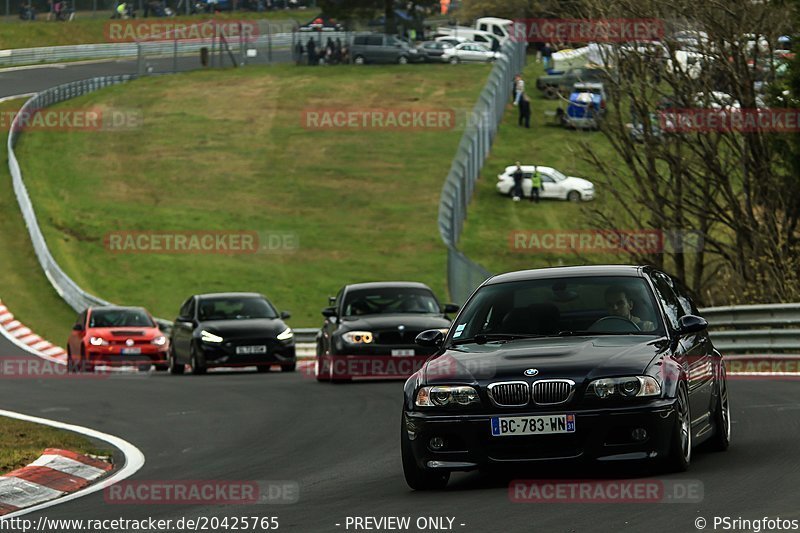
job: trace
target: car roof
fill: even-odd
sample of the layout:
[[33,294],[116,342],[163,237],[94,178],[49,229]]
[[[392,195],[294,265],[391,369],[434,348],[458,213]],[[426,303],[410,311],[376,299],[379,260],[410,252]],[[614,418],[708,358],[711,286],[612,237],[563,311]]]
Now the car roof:
[[[540,165],[526,165],[525,164],[521,165],[523,172],[528,170],[532,171],[535,166],[537,170],[545,172],[554,171],[555,169],[551,167]],[[516,170],[516,165],[510,165],[505,168],[505,172],[512,172]]]
[[208,293],[195,295],[198,299],[217,298],[264,298],[263,294],[252,292],[223,292],[219,293]]
[[419,288],[431,290],[426,284],[418,282],[398,281],[394,281],[390,282],[370,282],[351,284],[344,287],[346,291],[367,289],[390,288]]
[[607,276],[630,277],[643,277],[644,270],[649,267],[630,265],[586,265],[582,266],[573,266],[555,267],[518,271],[501,274],[492,277],[485,281],[483,285],[490,285],[508,282],[541,279],[549,279],[569,277],[588,277]]

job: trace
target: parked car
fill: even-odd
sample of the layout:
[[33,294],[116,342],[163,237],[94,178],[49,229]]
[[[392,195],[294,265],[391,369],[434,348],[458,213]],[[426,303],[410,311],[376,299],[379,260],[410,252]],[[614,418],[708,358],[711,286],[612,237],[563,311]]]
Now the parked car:
[[485,46],[492,51],[499,51],[501,47],[502,38],[485,31],[477,30],[469,28],[443,28],[443,30],[456,30],[452,31],[437,32],[435,39],[457,39],[463,42],[474,42]]
[[325,320],[316,340],[316,373],[318,381],[345,381],[353,377],[347,372],[337,372],[337,361],[350,357],[363,359],[376,358],[384,359],[401,358],[427,358],[434,350],[415,345],[414,339],[422,331],[434,328],[444,332],[450,325],[448,314],[457,312],[458,306],[451,304],[441,305],[431,289],[426,284],[410,282],[372,282],[347,285],[340,290],[336,296],[329,299],[330,306],[322,310]]
[[[546,198],[572,201],[593,200],[595,195],[594,186],[590,181],[580,178],[567,176],[553,168],[544,166],[522,165],[524,179],[522,185],[524,197],[531,197],[531,177],[535,168],[539,171],[542,181],[542,189],[539,194],[542,199]],[[504,172],[498,175],[497,190],[500,194],[512,196],[514,183],[513,174],[516,170],[516,165],[506,167]]]
[[288,312],[279,312],[265,296],[255,293],[212,293],[191,296],[182,305],[173,327],[168,359],[169,371],[174,374],[183,374],[186,363],[190,365],[193,374],[204,374],[210,367],[244,367],[255,366],[261,372],[267,372],[272,365],[279,365],[283,371],[294,371],[296,367],[295,343],[293,330],[283,321],[291,317]]
[[96,366],[138,366],[140,370],[149,370],[153,364],[159,370],[166,370],[167,356],[169,345],[168,340],[148,311],[141,307],[98,306],[90,307],[79,314],[67,342],[67,371],[93,371]]
[[491,62],[499,59],[505,56],[500,52],[493,52],[483,45],[476,43],[467,42],[459,44],[454,47],[444,51],[444,55],[451,64],[456,64],[462,62]]
[[731,424],[725,364],[708,334],[707,325],[680,281],[650,267],[613,265],[550,268],[501,274],[485,281],[468,300],[447,334],[434,329],[418,335],[417,343],[437,350],[420,371],[411,376],[404,385],[400,441],[405,480],[413,490],[445,488],[451,472],[541,462],[595,461],[608,464],[636,461],[646,462],[670,471],[684,471],[690,466],[694,448],[703,443],[716,451],[729,448]]
[[447,49],[452,49],[455,45],[448,41],[426,41],[417,46],[422,56],[423,55],[426,62],[430,62],[437,63],[437,62],[446,63],[449,61],[449,56],[444,55]]
[[405,41],[393,35],[375,34],[359,34],[354,37],[351,45],[350,54],[355,64],[380,63],[394,63],[403,64],[424,61],[425,57],[415,48],[411,46]]
[[539,77],[536,82],[536,88],[544,92],[546,98],[555,99],[560,95],[566,98],[571,94],[576,83],[587,82],[602,82],[607,80],[608,74],[606,70],[600,68],[578,67],[574,67],[563,72],[544,75]]

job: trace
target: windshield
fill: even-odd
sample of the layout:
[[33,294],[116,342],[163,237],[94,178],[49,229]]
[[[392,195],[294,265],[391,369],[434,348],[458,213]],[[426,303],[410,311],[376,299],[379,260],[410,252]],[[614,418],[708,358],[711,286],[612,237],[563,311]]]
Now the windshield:
[[551,177],[556,181],[562,181],[566,179],[566,176],[560,172],[554,169],[550,172]]
[[483,335],[549,336],[586,334],[591,335],[639,334],[662,335],[664,330],[651,290],[644,279],[631,277],[578,277],[519,281],[485,286],[468,302],[453,328],[452,341],[457,342]]
[[93,310],[91,314],[89,326],[98,328],[111,327],[155,327],[154,323],[146,312],[140,309],[116,309],[112,310]]
[[420,288],[378,288],[374,289],[357,290],[348,292],[345,300],[343,316],[359,316],[363,315],[407,313],[420,314],[441,314],[439,304],[431,291]]
[[199,320],[226,320],[249,319],[274,319],[278,316],[276,311],[269,302],[262,298],[256,297],[236,297],[202,299],[199,304]]

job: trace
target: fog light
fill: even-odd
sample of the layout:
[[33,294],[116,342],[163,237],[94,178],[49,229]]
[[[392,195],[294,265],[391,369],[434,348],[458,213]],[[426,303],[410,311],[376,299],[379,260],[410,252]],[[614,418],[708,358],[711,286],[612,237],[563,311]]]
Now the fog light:
[[429,445],[431,449],[436,450],[440,450],[444,448],[445,446],[445,442],[443,438],[439,437],[435,437],[430,439]]
[[631,435],[632,439],[636,441],[643,441],[647,439],[647,431],[643,428],[636,428],[632,430]]

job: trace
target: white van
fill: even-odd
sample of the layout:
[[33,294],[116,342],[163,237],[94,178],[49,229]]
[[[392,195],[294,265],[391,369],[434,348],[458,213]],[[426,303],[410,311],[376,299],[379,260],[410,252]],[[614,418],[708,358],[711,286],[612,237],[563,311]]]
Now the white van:
[[473,28],[460,26],[454,27],[438,27],[434,39],[435,40],[442,40],[454,38],[462,42],[470,41],[481,44],[494,51],[498,51],[503,42],[500,38],[488,32],[477,30]]

